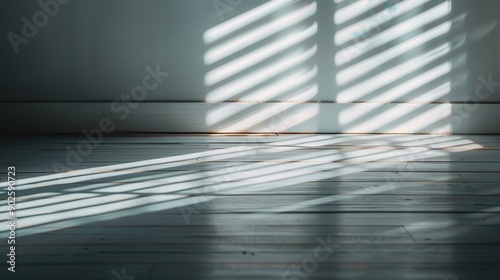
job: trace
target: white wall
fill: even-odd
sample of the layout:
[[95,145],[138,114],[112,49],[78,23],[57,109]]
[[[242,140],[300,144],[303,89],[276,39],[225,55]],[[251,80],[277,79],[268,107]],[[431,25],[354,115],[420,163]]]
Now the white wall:
[[[5,36],[0,45],[2,55],[0,93],[2,125],[4,131],[78,132],[97,127],[101,118],[110,118],[116,125],[116,131],[179,132],[216,132],[220,131],[406,133],[500,133],[496,122],[500,92],[476,91],[482,77],[500,81],[498,1],[436,0],[431,1],[407,0],[393,6],[381,0],[342,1],[304,0],[286,4],[282,1],[232,0],[140,0],[73,0],[66,4],[58,4],[58,11],[15,51],[7,35],[12,32],[22,36],[23,16],[32,21],[34,14],[42,10],[36,1],[4,1],[0,3],[0,16],[5,20],[0,28]],[[155,80],[147,80],[152,85],[139,106],[134,101],[111,104],[125,97],[149,75],[148,66],[170,74],[155,85]],[[210,37],[232,28],[236,29],[217,40]],[[221,14],[215,6],[228,9]],[[360,43],[356,37],[366,39]]]

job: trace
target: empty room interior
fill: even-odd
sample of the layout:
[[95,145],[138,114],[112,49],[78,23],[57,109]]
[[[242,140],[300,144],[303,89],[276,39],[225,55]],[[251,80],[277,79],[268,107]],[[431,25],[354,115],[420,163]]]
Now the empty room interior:
[[414,280],[500,280],[500,0],[485,0],[0,0],[1,29],[0,100],[0,279],[149,280],[274,279],[278,280],[353,279]]

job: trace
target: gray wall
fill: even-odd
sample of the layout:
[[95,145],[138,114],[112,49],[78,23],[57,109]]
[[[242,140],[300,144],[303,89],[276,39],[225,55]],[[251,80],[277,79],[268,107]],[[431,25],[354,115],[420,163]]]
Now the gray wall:
[[[347,1],[305,0],[287,4],[272,11],[269,1],[245,0],[164,0],[73,0],[66,4],[58,4],[58,11],[38,28],[34,36],[18,46],[17,54],[9,39],[12,32],[23,37],[23,16],[33,23],[33,15],[42,10],[37,1],[0,1],[1,31],[5,38],[0,41],[1,65],[0,98],[5,130],[17,131],[76,132],[97,126],[101,118],[116,120],[117,131],[201,132],[231,131],[302,132],[499,133],[495,123],[500,94],[495,92],[477,97],[475,91],[479,84],[479,76],[500,81],[500,72],[498,15],[499,2],[492,0],[473,1],[451,0],[451,11],[445,13],[443,9],[449,2],[441,0],[429,1],[406,0],[394,6],[379,0]],[[130,115],[119,109],[123,103],[111,104],[143,82],[148,66],[170,74],[147,92],[137,107],[130,105]],[[254,17],[235,31],[213,42],[206,40],[207,31],[226,26],[237,27],[237,21],[253,13]],[[241,42],[221,52],[223,58],[213,63],[206,63],[207,55],[238,38]],[[235,61],[229,75],[211,83],[212,74]],[[276,51],[261,61],[254,56],[244,65],[241,60],[258,50]],[[228,10],[218,15],[216,4]],[[481,102],[463,108],[463,102]],[[343,16],[351,18],[342,22],[334,22]],[[247,37],[256,30],[261,30],[253,37]],[[235,47],[246,46],[231,54]],[[285,38],[297,39],[286,44]],[[338,41],[343,33],[346,42]],[[423,115],[429,123],[422,123]]]

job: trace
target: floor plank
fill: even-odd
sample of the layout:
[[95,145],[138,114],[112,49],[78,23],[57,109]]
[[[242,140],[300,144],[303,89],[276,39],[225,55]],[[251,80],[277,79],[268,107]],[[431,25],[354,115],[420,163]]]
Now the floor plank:
[[[67,165],[68,147],[74,150],[85,137],[77,135],[41,136],[0,140],[1,168],[16,164],[17,259],[18,279],[33,279],[40,275],[58,279],[118,279],[124,275],[138,280],[191,279],[301,279],[296,273],[307,262],[316,267],[307,272],[302,268],[302,279],[496,279],[500,274],[500,136],[470,135],[301,135],[133,135],[107,136],[74,166]],[[315,259],[315,250],[323,244],[332,250],[324,261]],[[6,197],[7,175],[4,171],[0,176],[1,196]],[[51,166],[55,162],[65,164],[67,169],[58,172]],[[0,210],[1,222],[6,223],[7,209],[3,206]],[[7,252],[7,245],[1,242],[0,249]],[[5,226],[0,234],[9,234]]]

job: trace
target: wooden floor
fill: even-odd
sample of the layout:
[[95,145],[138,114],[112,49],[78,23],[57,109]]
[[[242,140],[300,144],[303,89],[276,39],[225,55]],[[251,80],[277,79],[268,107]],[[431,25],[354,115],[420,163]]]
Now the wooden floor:
[[138,135],[105,136],[102,143],[89,145],[84,136],[42,136],[1,140],[1,224],[6,224],[7,210],[6,192],[7,166],[16,166],[17,189],[16,274],[7,271],[7,227],[0,228],[1,279],[101,279],[110,280],[221,279],[432,279],[440,280],[500,279],[500,136],[372,135],[266,135],[262,136]]

